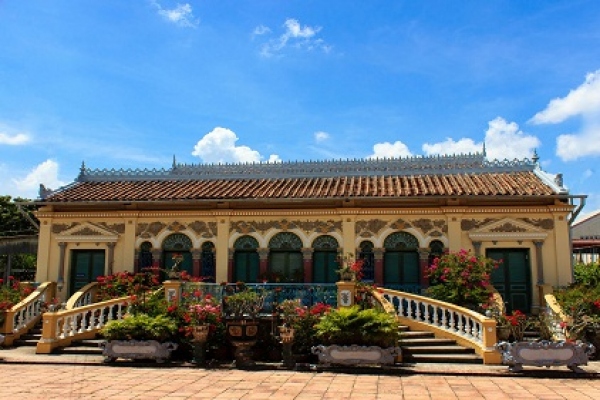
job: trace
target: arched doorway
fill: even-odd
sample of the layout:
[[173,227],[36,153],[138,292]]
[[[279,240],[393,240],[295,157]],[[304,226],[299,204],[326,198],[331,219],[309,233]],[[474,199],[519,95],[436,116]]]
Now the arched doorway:
[[259,273],[260,261],[258,252],[257,252],[259,244],[257,240],[251,236],[243,236],[238,238],[234,244],[233,273],[233,281],[250,282],[257,282]]
[[362,280],[366,282],[374,282],[374,268],[375,264],[374,251],[373,252],[374,247],[373,243],[369,241],[364,241],[360,243],[359,249],[360,249],[358,258],[363,260],[362,272],[363,274]]
[[270,252],[269,257],[269,272],[278,278],[282,282],[304,282],[304,275],[302,249],[302,242],[298,236],[290,232],[282,232],[277,234],[270,240],[269,245]]
[[418,240],[411,234],[404,232],[397,232],[388,236],[384,242],[384,284],[386,287],[397,288],[407,291],[415,291],[415,286],[420,285],[420,272],[418,246]]
[[174,257],[177,255],[183,256],[183,261],[178,265],[179,271],[185,271],[191,275],[193,271],[193,264],[191,252],[192,244],[191,239],[185,235],[180,233],[176,233],[169,236],[164,240],[162,245],[163,253],[163,268],[168,271],[172,268],[175,263]]
[[444,253],[444,243],[438,240],[434,240],[430,242],[429,249],[428,264],[429,266],[433,264],[434,259],[437,258],[441,257]]
[[336,270],[340,268],[338,261],[338,249],[339,245],[337,240],[333,237],[329,235],[323,235],[318,237],[314,240],[312,245],[313,249],[313,282],[322,283],[334,283],[338,280],[338,276]]

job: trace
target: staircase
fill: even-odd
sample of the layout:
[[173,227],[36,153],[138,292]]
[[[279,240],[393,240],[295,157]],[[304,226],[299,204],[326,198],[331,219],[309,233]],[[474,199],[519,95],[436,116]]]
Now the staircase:
[[482,358],[472,349],[458,345],[455,340],[451,339],[436,338],[432,332],[411,330],[406,326],[400,326],[400,346],[402,350],[402,357],[403,363],[413,364],[414,363],[454,363],[483,364]]
[[[88,355],[102,355],[102,349],[99,345],[102,339],[92,339],[90,340],[84,340],[73,342],[70,346],[57,349],[56,354]],[[33,327],[28,333],[23,335],[18,339],[14,341],[13,346],[18,347],[25,346],[32,347],[36,347],[42,336],[42,321],[41,321]]]

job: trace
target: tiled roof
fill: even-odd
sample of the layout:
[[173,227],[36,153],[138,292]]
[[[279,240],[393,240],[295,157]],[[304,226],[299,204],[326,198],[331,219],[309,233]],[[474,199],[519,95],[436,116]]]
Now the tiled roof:
[[121,170],[93,170],[82,165],[79,175],[75,182],[54,192],[41,188],[40,196],[44,202],[70,202],[208,200],[275,199],[405,198],[427,196],[548,196],[568,193],[560,181],[540,170],[536,160],[487,161],[484,154],[377,159],[336,160],[274,163],[205,164],[195,165],[177,164],[174,159],[172,168],[167,169]]
[[555,190],[532,171],[521,172],[473,173],[422,175],[340,176],[342,177],[241,179],[135,180],[84,181],[74,183],[46,197],[44,201],[51,202],[126,201],[199,200],[271,199],[324,199],[347,198],[404,198],[418,196],[543,196],[557,194]]

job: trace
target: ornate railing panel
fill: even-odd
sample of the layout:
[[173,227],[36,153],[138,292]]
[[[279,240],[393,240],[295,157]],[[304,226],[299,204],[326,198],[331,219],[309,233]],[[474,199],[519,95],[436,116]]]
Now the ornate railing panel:
[[56,283],[52,282],[46,282],[39,285],[36,290],[23,300],[6,312],[5,321],[1,332],[5,337],[4,345],[10,346],[18,338],[29,331],[39,320],[44,312],[46,303],[53,299],[56,289]]
[[388,289],[381,289],[380,296],[392,305],[400,322],[414,328],[432,331],[438,336],[456,340],[460,345],[474,349],[483,358],[485,363],[500,363],[500,355],[494,347],[496,340],[496,321],[474,311],[448,303],[409,293],[396,291]]
[[[271,313],[275,305],[287,299],[300,299],[303,306],[309,307],[321,302],[336,307],[337,305],[337,286],[334,284],[318,284],[262,283],[260,284],[244,284],[249,290],[258,291],[264,291],[266,296],[263,307],[262,312],[267,313]],[[182,285],[182,292],[192,293],[197,290],[204,294],[211,294],[219,303],[228,292],[233,292],[239,289],[236,284],[231,284],[223,285],[212,283],[197,283],[187,282]]]

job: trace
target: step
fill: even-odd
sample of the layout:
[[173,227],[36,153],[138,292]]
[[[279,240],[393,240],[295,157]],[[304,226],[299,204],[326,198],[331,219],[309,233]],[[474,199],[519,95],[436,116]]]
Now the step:
[[404,332],[400,332],[400,335],[399,335],[402,340],[406,339],[417,338],[430,338],[435,336],[432,332],[422,331],[406,331]]
[[447,346],[456,345],[456,341],[452,339],[447,339],[431,337],[429,338],[414,338],[408,339],[402,338],[399,344],[400,347],[411,346]]
[[403,354],[442,354],[474,354],[474,350],[469,348],[464,347],[459,345],[443,345],[439,346],[402,346],[402,350]]
[[100,343],[104,341],[100,339],[91,339],[87,340],[84,340],[72,342],[70,346],[59,349],[58,352],[62,354],[80,354],[84,355],[95,354],[101,354],[103,350],[100,346]]
[[462,363],[479,364],[483,364],[483,359],[479,356],[475,354],[407,354],[403,354],[402,359],[403,363]]

